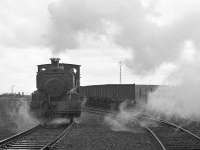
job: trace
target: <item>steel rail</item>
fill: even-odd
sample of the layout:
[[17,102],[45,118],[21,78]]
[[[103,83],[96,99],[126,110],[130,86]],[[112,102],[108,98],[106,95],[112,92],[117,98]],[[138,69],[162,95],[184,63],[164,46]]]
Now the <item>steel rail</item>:
[[161,141],[155,133],[148,127],[144,127],[154,138],[155,140],[156,138],[156,141],[159,145],[162,150],[167,150],[163,143]]
[[35,126],[32,128],[22,132],[16,134],[12,136],[7,138],[0,141],[0,146],[12,141],[13,140],[21,137],[31,133],[35,131],[33,130],[35,130],[40,127],[40,125],[36,125],[38,126]]
[[[89,112],[101,115],[104,114],[113,114],[116,112],[111,111],[98,109],[89,107],[87,107],[82,110],[88,112]],[[147,131],[148,132],[150,133],[152,137],[156,140],[157,143],[155,144],[159,144],[158,145],[161,150],[167,150],[163,143],[161,141],[157,136],[150,128],[146,127],[144,127]]]
[[[161,123],[163,123],[176,129],[178,129],[187,134],[188,134],[194,138],[195,138],[200,141],[200,137],[197,135],[193,133],[187,129],[184,128],[179,125],[176,124],[165,120],[157,119],[153,118],[149,116],[143,116],[141,117],[147,118],[154,121]],[[101,115],[104,114],[112,113],[112,114],[115,112],[104,110],[88,107],[87,107],[82,110],[88,112],[89,112]],[[163,150],[167,150],[166,147],[165,145],[164,147],[164,145],[156,134],[152,129],[148,127],[144,127],[156,140],[162,149]]]
[[51,141],[41,148],[41,150],[49,150],[56,144],[60,141],[62,140],[62,138],[68,134],[69,134],[69,133],[74,126],[76,124],[73,122],[60,134],[52,141]]
[[[190,143],[186,143],[185,146],[187,146],[189,150],[190,149],[194,149],[198,148],[199,149],[200,147],[200,137],[189,131],[190,130],[185,129],[182,127],[174,123],[164,120],[159,119],[155,119],[149,116],[144,116],[144,118],[147,118],[156,122],[161,123],[164,125],[165,125],[165,126],[160,126],[158,126],[158,130],[156,132],[156,126],[154,132],[153,129],[149,128],[157,137],[165,135],[165,134],[162,133],[162,131],[167,133],[167,130],[165,130],[165,127],[166,126],[167,127],[171,126],[171,127],[179,130],[179,134],[178,132],[177,136],[170,136],[164,137],[168,139],[169,138],[174,139],[174,140],[175,142],[177,138],[179,139],[177,144],[177,148],[180,148],[184,146],[185,145],[184,144],[179,145],[180,142],[184,143],[186,139],[184,141],[185,136],[190,136],[194,139],[196,139],[196,142],[188,141]],[[165,146],[169,145],[169,147],[173,146],[172,141],[171,145],[169,141],[169,143],[165,141],[165,139],[160,140],[167,145]],[[182,134],[181,138],[179,137],[181,132],[185,134],[184,135]],[[191,140],[191,138],[188,138],[188,140]],[[174,146],[176,146],[176,142],[174,144]],[[197,140],[198,142],[199,144],[197,144]]]
[[162,122],[175,127],[178,129],[182,130],[182,131],[186,132],[199,140],[200,140],[200,137],[197,135],[193,133],[187,129],[184,128],[179,125],[176,124],[165,120],[159,120]]
[[6,139],[1,141],[0,144],[0,149],[27,149],[25,150],[32,149],[39,149],[46,150],[48,149],[60,139],[64,136],[68,129],[68,128],[72,126],[71,124],[66,127],[51,128],[47,128],[43,126],[39,125],[31,129],[15,135]]
[[[200,140],[200,136],[197,135],[189,130],[184,128],[181,126],[171,122],[165,120],[159,119],[155,119],[150,116],[147,117],[145,116],[142,117],[147,118],[157,122],[161,122],[169,125],[172,126],[176,127],[176,128],[188,133],[189,134],[196,138],[196,139]],[[87,107],[83,109],[83,111],[92,112],[92,113],[101,114],[107,114],[105,113],[109,114],[107,113],[113,114],[114,112],[106,110],[97,109],[95,108]]]
[[193,133],[187,129],[186,129],[181,126],[174,123],[170,122],[166,120],[159,119],[155,119],[149,116],[148,117],[144,117],[158,122],[166,123],[165,124],[176,127],[176,128],[188,133],[189,134],[196,138],[196,139],[200,140],[200,136],[197,135]]

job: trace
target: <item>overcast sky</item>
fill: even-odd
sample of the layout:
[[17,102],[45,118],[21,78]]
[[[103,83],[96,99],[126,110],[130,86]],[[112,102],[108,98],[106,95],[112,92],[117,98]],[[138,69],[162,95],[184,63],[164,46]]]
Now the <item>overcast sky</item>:
[[123,61],[122,74],[122,83],[129,83],[154,84],[162,84],[170,73],[177,67],[179,60],[185,59],[189,61],[194,57],[194,53],[198,52],[200,35],[200,1],[198,0],[42,0],[38,1],[34,0],[1,0],[0,3],[0,69],[1,76],[0,81],[0,93],[11,91],[13,84],[16,92],[21,91],[29,93],[35,90],[36,65],[49,62],[49,57],[60,57],[63,63],[72,63],[81,65],[81,85],[113,83],[119,83],[119,61]]

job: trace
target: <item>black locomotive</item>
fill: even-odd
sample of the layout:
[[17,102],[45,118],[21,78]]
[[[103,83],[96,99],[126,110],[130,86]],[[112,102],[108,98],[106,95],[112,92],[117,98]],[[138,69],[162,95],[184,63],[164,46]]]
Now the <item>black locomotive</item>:
[[70,118],[72,122],[74,117],[79,117],[81,114],[81,105],[79,93],[80,81],[80,65],[70,64],[59,63],[60,58],[51,58],[51,64],[46,64],[38,65],[38,70],[36,80],[36,85],[37,89],[32,95],[32,99],[30,108],[31,110],[38,119],[52,119],[56,117],[59,117]]

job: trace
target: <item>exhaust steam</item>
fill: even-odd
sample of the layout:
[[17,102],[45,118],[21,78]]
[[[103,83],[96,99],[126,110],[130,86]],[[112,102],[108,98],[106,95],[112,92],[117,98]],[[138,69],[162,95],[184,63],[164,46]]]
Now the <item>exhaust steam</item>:
[[1,122],[0,126],[0,130],[2,131],[6,129],[7,130],[11,133],[14,134],[31,128],[39,123],[36,119],[32,117],[29,111],[29,102],[28,98],[17,98],[1,97],[0,100],[0,122]]

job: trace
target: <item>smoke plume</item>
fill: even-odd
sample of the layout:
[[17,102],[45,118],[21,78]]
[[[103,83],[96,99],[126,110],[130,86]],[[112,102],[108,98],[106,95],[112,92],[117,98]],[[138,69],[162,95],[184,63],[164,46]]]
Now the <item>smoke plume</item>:
[[[198,11],[189,11],[186,13],[182,14],[182,17],[178,17],[168,24],[160,25],[156,23],[163,15],[155,8],[159,7],[159,3],[162,0],[154,1],[150,1],[144,4],[143,1],[137,0],[113,1],[115,0],[67,0],[69,1],[61,0],[49,5],[49,10],[51,17],[51,23],[49,29],[49,33],[47,37],[48,45],[52,48],[55,53],[68,49],[74,49],[80,46],[81,40],[80,42],[81,36],[84,38],[88,36],[97,35],[93,37],[101,37],[102,35],[108,38],[112,37],[112,42],[126,50],[127,49],[132,49],[133,53],[133,59],[126,60],[126,65],[131,68],[137,73],[146,73],[154,70],[162,64],[168,62],[174,61],[179,57],[182,52],[181,48],[187,40],[192,40],[197,47],[199,47],[199,40],[200,36],[198,28],[200,24],[199,18],[200,14]],[[196,3],[196,1],[192,1],[191,3]]]
[[[81,48],[87,38],[90,41],[102,41],[100,40],[108,41],[122,50],[132,50],[133,57],[125,61],[127,66],[136,73],[140,74],[155,71],[158,67],[164,63],[173,62],[179,57],[182,52],[182,47],[186,41],[191,40],[197,47],[199,50],[199,35],[200,17],[199,6],[200,4],[198,0],[182,0],[184,1],[172,0],[167,1],[161,0],[104,0],[60,0],[52,2],[51,0],[45,0],[41,2],[29,1],[22,0],[22,3],[11,3],[7,1],[2,1],[0,8],[1,8],[0,15],[3,21],[0,25],[0,31],[2,31],[0,46],[27,48],[39,47],[42,49],[46,47],[56,53],[62,52],[66,50]],[[165,9],[170,9],[174,9],[165,12]]]
[[[103,35],[112,42],[120,47],[124,50],[131,49],[133,54],[133,59],[129,59],[125,61],[127,66],[132,69],[135,73],[142,74],[154,71],[165,64],[171,64],[174,66],[170,71],[170,73],[162,83],[173,87],[161,87],[155,92],[149,95],[149,101],[144,107],[145,110],[150,113],[156,112],[156,114],[164,115],[170,117],[175,116],[179,118],[191,118],[198,120],[200,117],[200,112],[198,109],[199,102],[198,97],[200,96],[198,91],[200,84],[198,77],[200,72],[199,63],[199,45],[200,34],[198,29],[200,25],[200,13],[198,9],[190,9],[190,5],[188,4],[188,9],[179,16],[174,17],[171,22],[163,24],[158,24],[164,15],[159,9],[160,5],[163,1],[161,0],[144,2],[140,0],[127,0],[123,1],[103,0],[70,0],[66,1],[62,0],[61,1],[49,4],[49,10],[51,17],[51,24],[49,30],[48,43],[55,53],[61,51],[68,49],[74,49],[79,47],[81,43],[81,37],[83,38],[89,36],[99,37],[96,39],[99,40]],[[191,4],[199,5],[198,1],[192,0]],[[179,7],[184,7],[184,4],[178,3]]]

